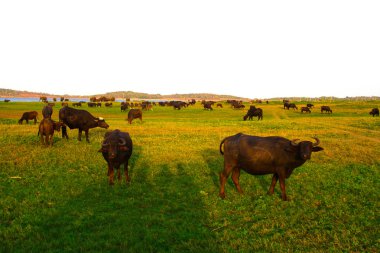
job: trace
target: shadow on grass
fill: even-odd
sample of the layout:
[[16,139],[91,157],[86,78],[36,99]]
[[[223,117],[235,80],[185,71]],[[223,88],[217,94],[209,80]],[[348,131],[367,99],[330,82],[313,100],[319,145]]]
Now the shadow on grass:
[[[132,155],[130,172],[131,178],[130,184],[126,185],[123,179],[120,184],[116,181],[115,186],[109,186],[106,180],[100,180],[87,185],[71,185],[67,182],[66,188],[76,188],[79,193],[66,201],[50,210],[43,210],[44,215],[40,214],[34,222],[32,232],[23,243],[22,251],[72,251],[77,252],[81,251],[92,252],[96,251],[113,252],[208,252],[221,252],[215,242],[214,235],[206,225],[208,217],[206,213],[199,186],[195,184],[189,172],[192,168],[186,164],[169,164],[153,165],[146,159],[140,157],[141,147],[136,147]],[[106,177],[105,170],[99,170],[100,175]]]

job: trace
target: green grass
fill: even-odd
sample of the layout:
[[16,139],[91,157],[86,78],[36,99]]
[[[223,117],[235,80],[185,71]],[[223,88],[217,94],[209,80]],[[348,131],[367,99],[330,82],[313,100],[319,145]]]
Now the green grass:
[[[242,121],[245,110],[233,110],[225,104],[223,109],[217,108],[213,111],[204,111],[199,104],[179,111],[166,107],[154,107],[153,111],[143,112],[143,122],[135,120],[131,126],[126,122],[127,113],[121,112],[119,106],[111,108],[84,108],[96,116],[103,116],[111,128],[129,132],[135,145],[130,164],[131,183],[127,185],[123,182],[108,186],[106,163],[98,151],[106,129],[90,129],[90,143],[76,141],[77,130],[68,130],[69,140],[63,140],[55,133],[53,148],[42,147],[37,136],[38,125],[16,124],[24,111],[37,110],[41,115],[42,103],[0,103],[0,252],[237,252],[377,252],[379,248],[379,218],[380,118],[368,115],[371,109],[380,105],[379,101],[340,102],[314,103],[316,107],[310,115],[290,110],[283,110],[280,102],[260,105],[264,112],[264,121]],[[225,137],[239,132],[261,136],[276,135],[292,138],[310,139],[314,134],[319,137],[324,151],[313,154],[312,159],[294,171],[286,182],[289,202],[282,201],[278,184],[273,196],[266,195],[272,176],[252,176],[243,172],[240,179],[244,194],[238,194],[230,178],[226,186],[226,200],[218,198],[219,184],[218,173],[223,169],[223,158],[219,152],[220,141]],[[332,115],[320,114],[320,105],[330,105],[333,111]],[[60,107],[57,102],[52,118],[57,120]],[[307,103],[298,101],[298,107]]]

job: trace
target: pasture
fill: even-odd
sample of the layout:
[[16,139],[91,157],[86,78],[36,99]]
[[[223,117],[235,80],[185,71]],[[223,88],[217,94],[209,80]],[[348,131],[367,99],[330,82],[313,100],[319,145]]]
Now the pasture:
[[[315,102],[311,114],[302,114],[298,111],[284,110],[281,102],[256,105],[264,110],[264,120],[242,121],[247,110],[233,110],[225,103],[212,111],[203,110],[200,103],[181,110],[157,106],[151,111],[143,111],[143,123],[135,119],[130,126],[126,120],[127,112],[120,112],[119,102],[112,108],[88,108],[86,104],[81,107],[96,116],[104,117],[110,126],[109,130],[119,129],[130,133],[134,147],[130,163],[130,185],[116,180],[114,186],[108,186],[107,165],[99,151],[106,129],[96,128],[89,131],[90,143],[77,141],[78,130],[68,130],[69,140],[62,140],[60,134],[55,133],[53,148],[42,147],[37,136],[38,124],[16,124],[24,111],[37,110],[41,121],[43,103],[31,102],[0,102],[0,252],[236,252],[379,252],[379,220],[380,118],[369,116],[370,109],[380,106],[380,101],[339,101],[333,102]],[[318,136],[325,151],[313,153],[311,160],[295,170],[290,178],[286,180],[287,194],[291,201],[282,201],[278,183],[272,196],[266,194],[271,182],[271,175],[252,176],[242,171],[239,182],[245,194],[239,195],[229,177],[226,187],[226,200],[219,199],[219,173],[223,168],[223,158],[219,151],[219,144],[223,138],[240,132],[252,135],[267,136],[272,135],[311,140],[311,136]],[[333,114],[320,114],[320,105],[330,105]],[[57,102],[52,118],[58,121],[58,112],[61,107]],[[299,108],[307,102],[295,102]]]

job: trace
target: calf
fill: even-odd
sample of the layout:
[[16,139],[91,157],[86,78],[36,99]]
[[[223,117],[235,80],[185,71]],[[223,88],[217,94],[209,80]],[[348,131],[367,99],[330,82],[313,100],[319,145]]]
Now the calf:
[[106,133],[103,140],[101,149],[99,150],[102,154],[107,163],[108,167],[109,184],[112,185],[114,184],[114,169],[118,169],[118,180],[121,180],[120,166],[124,163],[124,171],[127,183],[130,182],[130,178],[128,174],[128,162],[130,157],[131,157],[133,146],[129,133],[125,132],[121,132],[121,131],[117,129]]
[[131,124],[133,120],[134,119],[139,118],[142,123],[142,110],[140,109],[131,109],[128,113],[128,120],[129,124]]
[[[40,122],[39,127],[38,135],[40,135],[40,140],[42,145],[48,145],[52,146],[53,144],[53,139],[54,131],[58,131],[59,132],[63,123],[61,122],[56,122],[54,121],[50,118],[45,118]],[[45,135],[45,139],[44,141],[44,137]]]
[[44,119],[47,118],[51,118],[51,116],[53,112],[53,108],[49,105],[45,106],[44,106],[42,110],[42,114]]
[[34,120],[34,124],[36,124],[37,120],[38,113],[35,111],[31,111],[29,112],[24,112],[22,116],[18,122],[19,124],[23,124],[22,123],[24,119],[28,125],[29,121],[30,120]]

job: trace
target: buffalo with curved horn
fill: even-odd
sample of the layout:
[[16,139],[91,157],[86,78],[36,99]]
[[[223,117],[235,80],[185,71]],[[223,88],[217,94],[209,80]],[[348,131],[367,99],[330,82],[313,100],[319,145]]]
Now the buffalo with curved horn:
[[[320,141],[317,137],[313,137],[316,142],[304,141],[298,142],[299,139],[290,140],[282,137],[273,136],[267,137],[251,136],[240,133],[233,136],[226,137],[220,144],[220,151],[224,158],[224,169],[220,174],[220,197],[225,199],[225,184],[228,177],[232,172],[232,179],[239,193],[243,192],[239,184],[240,170],[242,169],[250,174],[255,175],[273,174],[272,181],[268,194],[273,194],[275,186],[279,179],[280,182],[282,200],[287,200],[285,185],[285,179],[290,177],[294,169],[300,166],[311,158],[311,153],[323,150],[323,148],[319,147]],[[224,152],[221,150],[224,144]]]
[[103,153],[102,154],[108,165],[109,184],[112,185],[114,184],[114,169],[118,169],[118,180],[121,181],[120,166],[124,163],[124,170],[127,184],[130,180],[128,173],[128,161],[132,154],[133,144],[131,139],[129,133],[121,131],[117,129],[106,133],[103,140],[101,149],[98,151]]

